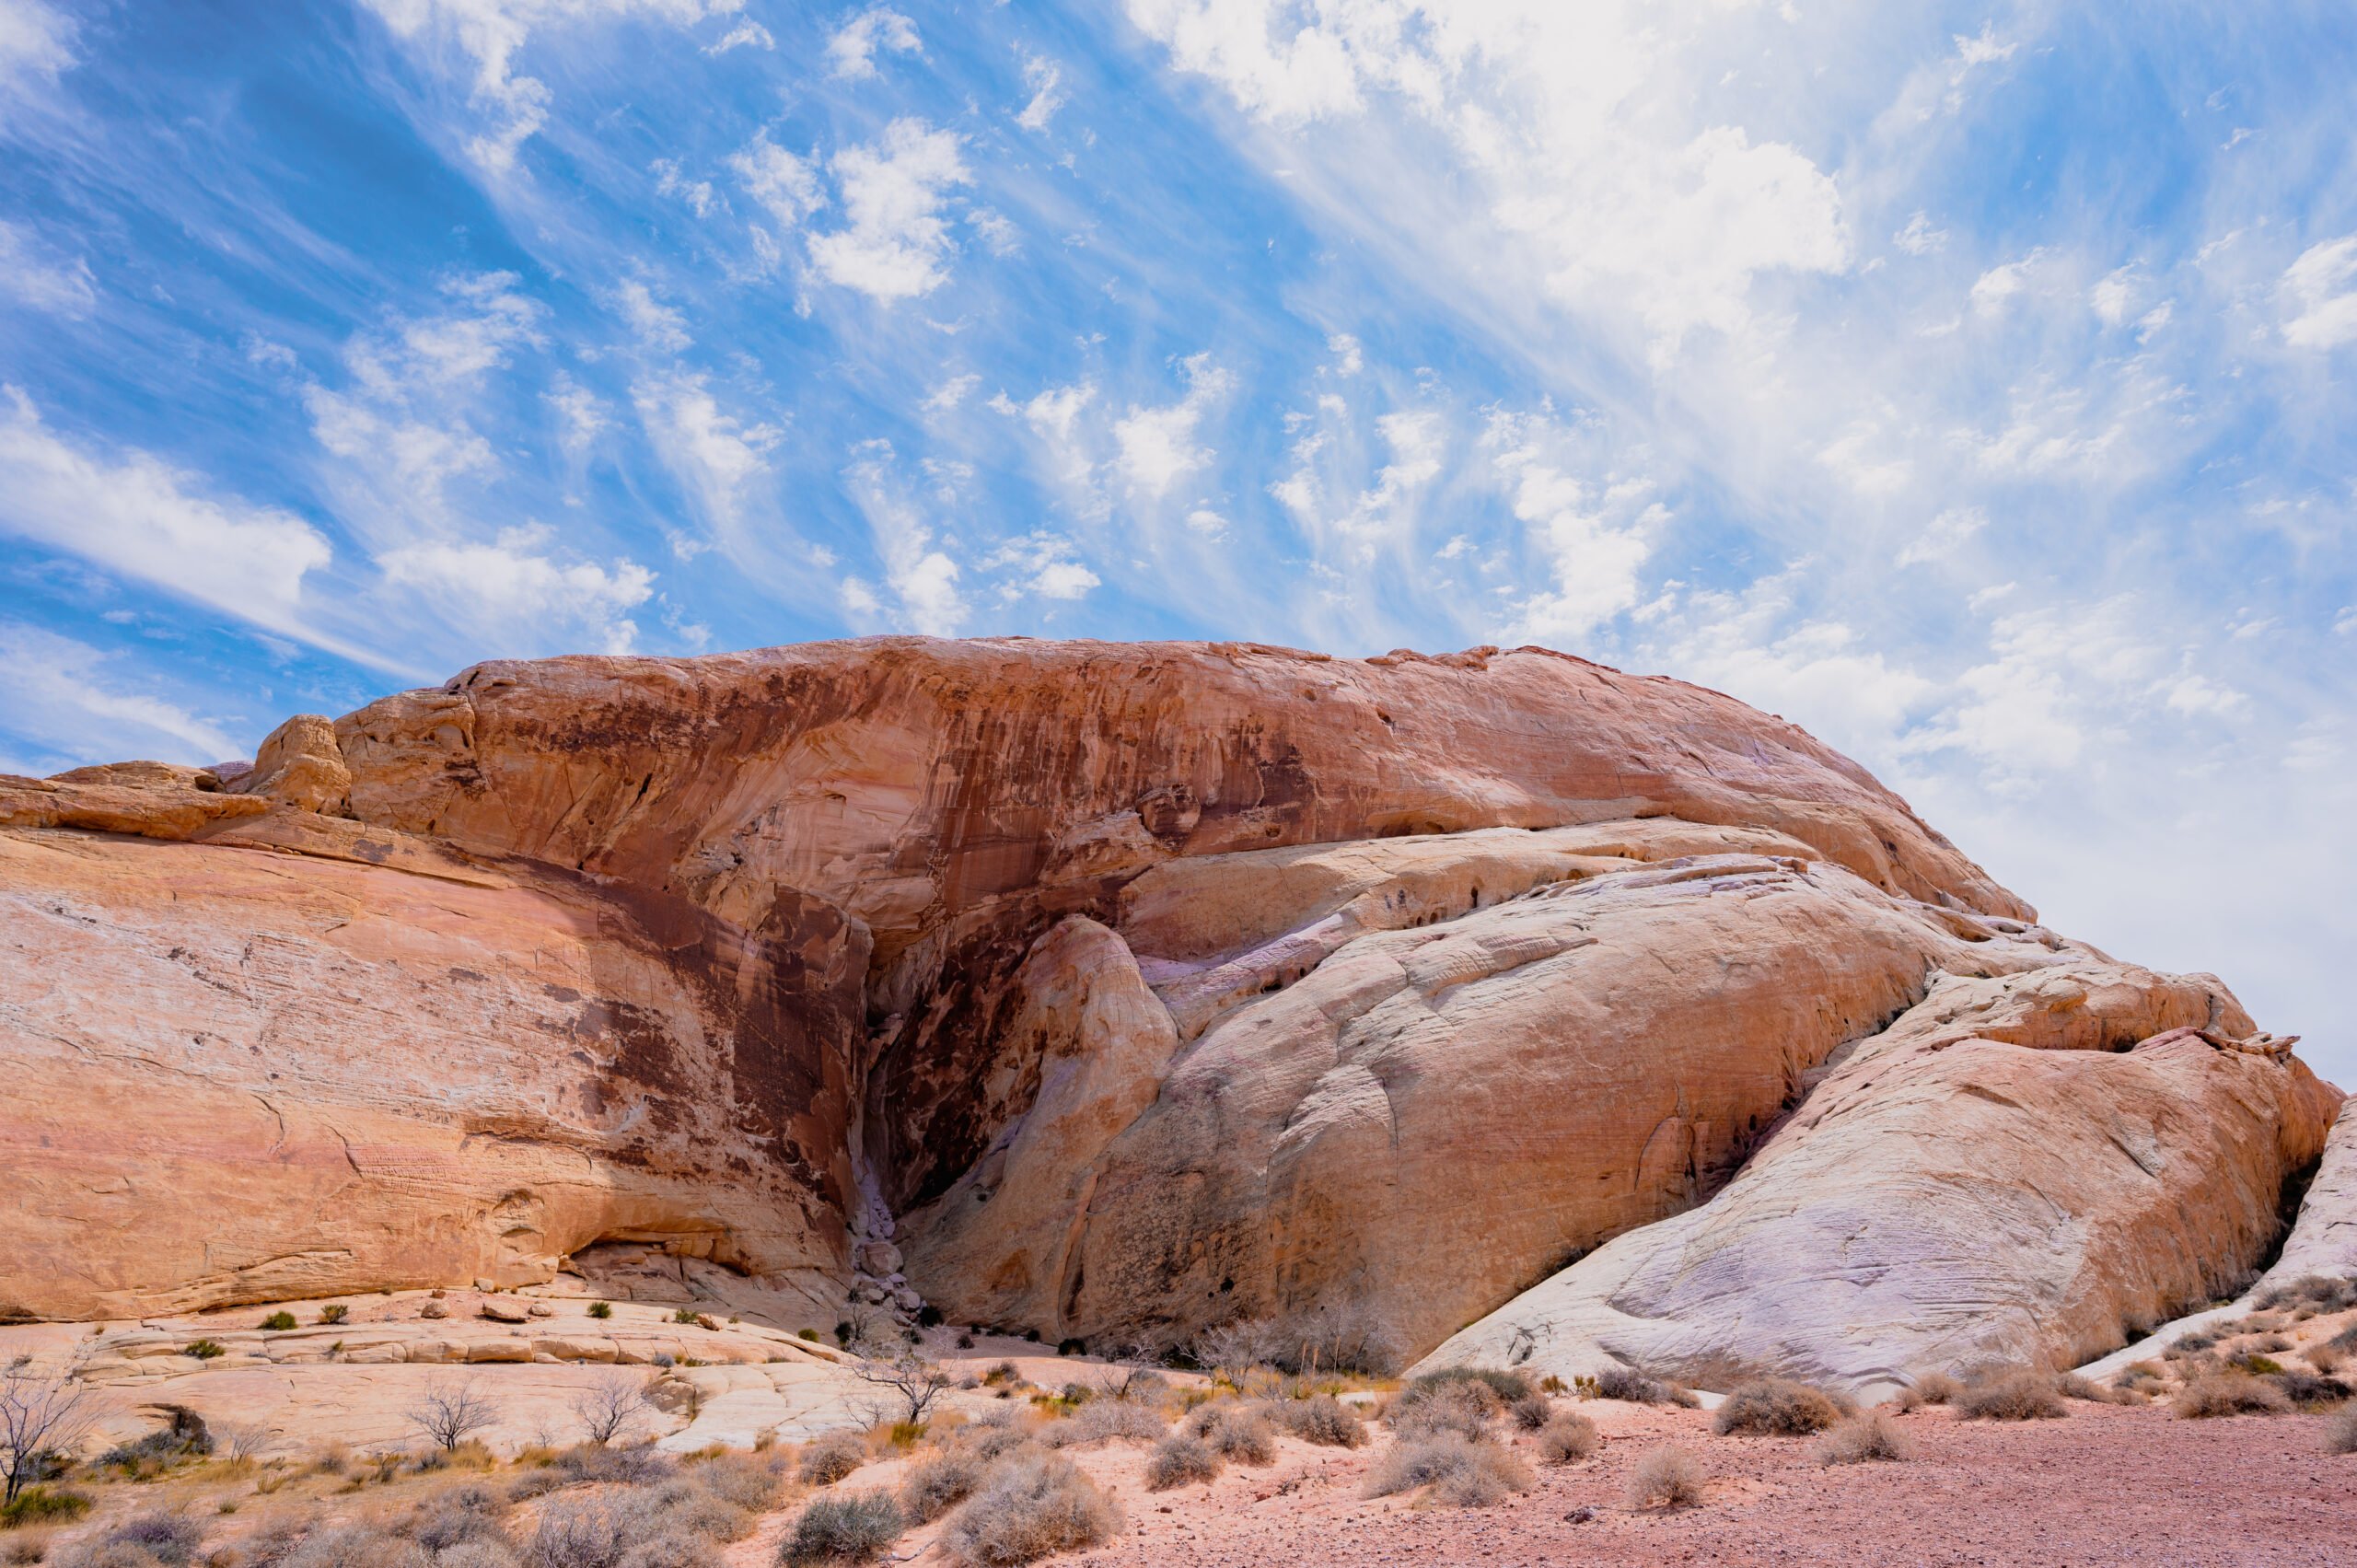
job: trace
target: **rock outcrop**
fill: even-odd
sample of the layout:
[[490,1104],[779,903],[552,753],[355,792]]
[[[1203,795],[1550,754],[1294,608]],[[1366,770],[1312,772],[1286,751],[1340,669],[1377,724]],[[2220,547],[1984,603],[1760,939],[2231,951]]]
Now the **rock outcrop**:
[[2285,1178],[2316,1161],[2340,1098],[2298,1063],[2263,1049],[2235,1049],[2257,1032],[2229,994],[2209,977],[2166,977],[2092,957],[1994,979],[1942,978],[1923,1002],[1853,1048],[1732,1184],[1708,1203],[1618,1239],[1446,1341],[1425,1365],[1514,1364],[1571,1378],[1618,1364],[1715,1388],[1757,1375],[1788,1376],[1886,1398],[1925,1375],[2028,1360],[2065,1368],[2113,1349],[2158,1321],[2238,1288],[2282,1230]]
[[[245,770],[129,764],[0,785],[0,1149],[27,1197],[0,1217],[0,1308],[40,1318],[117,1315],[400,1285],[531,1283],[577,1270],[625,1295],[692,1284],[797,1326],[859,1296],[1061,1338],[1175,1342],[1220,1319],[1345,1307],[1406,1355],[1529,1292],[1580,1292],[1602,1262],[1668,1243],[1777,1258],[1723,1276],[1812,1290],[1805,1217],[1863,1201],[1843,1173],[1887,1175],[1875,1235],[1967,1225],[1973,1202],[2047,1191],[2069,1225],[2007,1199],[1991,1234],[2043,1241],[2021,1302],[1993,1285],[1963,1298],[1944,1344],[2080,1348],[2258,1257],[2338,1099],[2249,1026],[2220,985],[2136,971],[2061,938],[1851,761],[1725,696],[1535,650],[1339,660],[1249,645],[956,643],[892,638],[681,660],[596,657],[490,664],[336,719],[289,719]],[[1825,1295],[1695,1351],[1723,1308],[1636,1270],[1650,1322],[1692,1329],[1627,1342],[1630,1355],[1850,1372]],[[1947,1116],[1997,1119],[1971,1144],[1982,1186],[1939,1164]],[[1888,1310],[1965,1279],[1895,1260]]]

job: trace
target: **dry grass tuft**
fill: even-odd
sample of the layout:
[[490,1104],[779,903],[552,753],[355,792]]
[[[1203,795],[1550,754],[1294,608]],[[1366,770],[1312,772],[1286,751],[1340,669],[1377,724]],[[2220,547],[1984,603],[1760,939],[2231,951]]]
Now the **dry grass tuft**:
[[901,1509],[911,1523],[923,1524],[936,1519],[972,1494],[981,1482],[987,1462],[974,1454],[964,1452],[940,1452],[919,1460],[911,1467],[899,1496]]
[[1913,1458],[1913,1443],[1885,1412],[1876,1411],[1847,1419],[1829,1429],[1812,1450],[1818,1463],[1826,1466],[1878,1461],[1901,1462]]
[[1067,1460],[1043,1454],[1016,1454],[993,1466],[980,1489],[952,1514],[939,1542],[948,1561],[976,1568],[998,1568],[1031,1562],[1052,1553],[1097,1545],[1110,1538],[1120,1523],[1115,1504]]
[[1480,1441],[1489,1437],[1491,1423],[1500,1407],[1495,1394],[1479,1382],[1457,1382],[1434,1387],[1413,1400],[1404,1395],[1387,1411],[1387,1420],[1403,1444],[1444,1434],[1454,1434],[1469,1441]]
[[2245,1413],[2288,1414],[2293,1409],[2292,1400],[2274,1383],[2240,1374],[2222,1373],[2197,1378],[2180,1390],[2171,1403],[2172,1412],[2184,1419],[2202,1419]]
[[1585,1459],[1596,1451],[1600,1439],[1595,1422],[1577,1412],[1567,1411],[1554,1416],[1539,1431],[1537,1441],[1540,1456],[1548,1463],[1560,1465]]
[[1145,1468],[1146,1490],[1156,1492],[1214,1480],[1223,1467],[1218,1452],[1200,1438],[1182,1432],[1167,1436],[1155,1449]]
[[782,1568],[814,1568],[818,1564],[865,1563],[882,1556],[905,1526],[898,1503],[887,1493],[817,1496],[805,1507],[793,1530],[782,1543],[776,1560]]
[[1422,1489],[1426,1501],[1461,1507],[1487,1506],[1533,1484],[1528,1468],[1512,1452],[1493,1443],[1474,1442],[1449,1432],[1419,1440],[1401,1440],[1377,1460],[1366,1480],[1364,1496],[1376,1497]]
[[1278,1423],[1290,1434],[1315,1445],[1350,1448],[1360,1446],[1366,1441],[1363,1424],[1358,1415],[1329,1394],[1319,1394],[1306,1400],[1283,1400],[1271,1411]]
[[2324,1423],[2324,1446],[2326,1453],[2340,1455],[2357,1454],[2357,1407],[2340,1411]]
[[853,1474],[867,1461],[866,1444],[857,1434],[835,1432],[817,1438],[801,1449],[798,1466],[799,1479],[807,1485],[828,1485]]
[[1713,1430],[1721,1434],[1805,1435],[1824,1431],[1856,1411],[1854,1401],[1806,1384],[1782,1378],[1760,1378],[1737,1386],[1714,1413]]
[[1974,1378],[1953,1402],[1962,1419],[2016,1421],[2061,1418],[2068,1413],[2056,1381],[2050,1376],[2024,1367],[1996,1369]]
[[1701,1502],[1707,1476],[1701,1462],[1685,1448],[1666,1445],[1650,1451],[1641,1458],[1631,1476],[1626,1497],[1631,1507],[1643,1510],[1656,1506],[1672,1510],[1694,1505]]

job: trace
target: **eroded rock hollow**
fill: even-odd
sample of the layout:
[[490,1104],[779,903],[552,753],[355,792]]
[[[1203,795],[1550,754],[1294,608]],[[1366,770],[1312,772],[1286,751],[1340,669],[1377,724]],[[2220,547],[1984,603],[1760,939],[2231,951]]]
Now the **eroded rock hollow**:
[[1774,1369],[1872,1388],[1979,1357],[2084,1358],[2242,1278],[2272,1250],[2340,1103],[2213,979],[2137,970],[2059,935],[1852,761],[1726,696],[1535,649],[1343,660],[1258,646],[873,639],[692,659],[582,658],[490,664],[336,719],[291,718],[246,766],[203,772],[136,763],[0,783],[0,1148],[22,1200],[0,1214],[0,1312],[100,1318],[367,1288],[626,1272],[656,1255],[788,1326],[830,1322],[848,1294],[1057,1339],[1178,1344],[1216,1322],[1345,1309],[1395,1356],[1523,1361],[1576,1372],[1616,1359],[1704,1382]]

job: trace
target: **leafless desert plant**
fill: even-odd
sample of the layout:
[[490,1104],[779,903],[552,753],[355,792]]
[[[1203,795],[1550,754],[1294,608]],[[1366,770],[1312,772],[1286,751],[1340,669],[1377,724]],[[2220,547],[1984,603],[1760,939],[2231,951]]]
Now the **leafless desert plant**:
[[29,1358],[20,1358],[0,1374],[0,1485],[5,1485],[4,1503],[15,1503],[25,1486],[41,1477],[49,1455],[68,1450],[87,1433],[96,1411],[88,1396],[88,1388],[70,1374],[50,1375],[35,1372]]
[[454,1381],[439,1380],[427,1386],[415,1404],[405,1413],[408,1421],[446,1453],[454,1450],[471,1434],[493,1425],[501,1418],[498,1406],[478,1391],[472,1377]]
[[1815,1446],[1814,1456],[1822,1466],[1877,1461],[1903,1461],[1913,1458],[1913,1443],[1884,1411],[1875,1411],[1849,1418],[1831,1427]]
[[635,1375],[616,1372],[600,1379],[574,1399],[573,1409],[590,1444],[606,1446],[646,1410],[648,1402],[644,1386]]
[[1637,1464],[1630,1481],[1627,1496],[1631,1507],[1641,1509],[1656,1506],[1676,1509],[1695,1505],[1701,1500],[1706,1481],[1704,1469],[1692,1454],[1677,1446],[1666,1446],[1650,1450]]

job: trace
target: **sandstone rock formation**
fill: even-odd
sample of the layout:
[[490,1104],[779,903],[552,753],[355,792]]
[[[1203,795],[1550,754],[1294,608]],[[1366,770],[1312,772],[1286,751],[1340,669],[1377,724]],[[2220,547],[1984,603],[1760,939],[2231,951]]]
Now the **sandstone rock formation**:
[[1856,1044],[1734,1182],[1707,1204],[1626,1235],[1446,1342],[1426,1365],[1511,1363],[1572,1378],[1616,1363],[1715,1388],[1759,1373],[1794,1376],[1886,1398],[1924,1375],[2027,1359],[2070,1367],[2241,1283],[2281,1231],[2284,1178],[2316,1160],[2340,1098],[2296,1062],[2263,1049],[2234,1049],[2256,1032],[2230,994],[2209,977],[2164,977],[2089,955],[1993,980],[1945,977],[1887,1028]]
[[[1915,1171],[1947,1106],[1975,1082],[2009,1099],[2009,1138],[1975,1144],[1991,1193],[2049,1190],[2077,1218],[2048,1234],[2024,1305],[1982,1281],[1955,1334],[2080,1348],[2255,1259],[2338,1099],[2253,1032],[2221,986],[2132,970],[2061,939],[1863,772],[1791,726],[1714,693],[1535,650],[1340,660],[1254,646],[870,640],[692,659],[585,658],[490,664],[335,720],[292,718],[243,772],[129,764],[0,786],[0,1156],[26,1173],[28,1202],[0,1214],[0,1309],[64,1318],[388,1286],[594,1275],[616,1292],[726,1290],[796,1327],[862,1295],[1048,1336],[1175,1342],[1218,1320],[1345,1305],[1411,1355],[1537,1285],[1548,1292],[1666,1225],[1730,1223],[1738,1243],[1775,1249],[1772,1188],[1830,1214],[1843,1170]],[[1708,1353],[1800,1367],[1840,1315],[1819,1302]],[[1925,1167],[1878,1214],[1964,1225],[1961,1176]],[[2157,1158],[2142,1179],[2047,1168],[2110,1147]],[[2000,1071],[1938,1030],[2040,1060]],[[2106,1055],[2182,1025],[2212,1035]],[[2035,1238],[2037,1215],[2013,1206],[2003,1234]],[[1702,1308],[1662,1285],[1661,1319]]]

